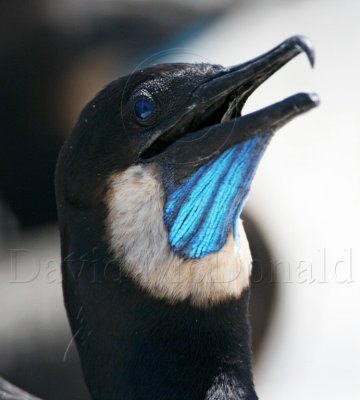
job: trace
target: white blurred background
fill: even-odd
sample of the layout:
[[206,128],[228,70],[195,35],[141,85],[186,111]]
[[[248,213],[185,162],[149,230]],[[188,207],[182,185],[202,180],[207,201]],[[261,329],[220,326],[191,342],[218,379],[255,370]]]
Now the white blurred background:
[[162,62],[164,57],[184,61],[206,61],[228,65],[240,63],[268,50],[293,34],[303,34],[311,38],[316,50],[315,70],[311,69],[304,55],[299,56],[258,89],[249,100],[243,112],[252,111],[300,91],[318,92],[322,106],[297,119],[278,132],[263,159],[254,182],[246,211],[255,232],[252,236],[267,248],[258,250],[273,278],[254,283],[252,311],[256,357],[255,381],[259,397],[265,399],[360,399],[360,312],[359,231],[360,219],[360,133],[359,114],[360,84],[359,27],[360,3],[355,0],[334,1],[312,0],[293,1],[275,0],[225,2],[204,0],[193,5],[190,1],[82,1],[52,2],[0,2],[3,39],[0,49],[2,92],[1,134],[4,140],[0,155],[1,212],[0,255],[0,374],[40,396],[50,399],[87,399],[62,303],[59,251],[52,183],[52,175],[58,149],[71,128],[80,109],[104,84],[120,74],[125,74],[149,56],[149,62]]

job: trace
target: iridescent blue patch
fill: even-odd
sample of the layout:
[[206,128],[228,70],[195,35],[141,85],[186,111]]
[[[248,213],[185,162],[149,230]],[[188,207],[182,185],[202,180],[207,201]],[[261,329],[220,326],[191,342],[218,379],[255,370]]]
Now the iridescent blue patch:
[[263,133],[254,136],[232,147],[214,159],[201,166],[198,170],[179,186],[168,191],[164,212],[164,221],[169,233],[169,243],[175,253],[187,258],[201,258],[211,253],[219,251],[224,245],[230,231],[234,226],[243,208],[256,168],[265,149],[271,137],[271,133]]

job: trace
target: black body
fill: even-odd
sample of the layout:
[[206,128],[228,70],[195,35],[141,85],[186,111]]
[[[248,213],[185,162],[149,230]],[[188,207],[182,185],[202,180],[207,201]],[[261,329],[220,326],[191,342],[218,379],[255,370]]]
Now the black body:
[[[229,300],[210,309],[198,309],[186,301],[173,305],[163,300],[157,300],[137,288],[131,280],[119,274],[119,267],[114,261],[101,259],[108,249],[101,239],[101,230],[85,238],[86,242],[93,241],[95,250],[90,253],[82,252],[82,261],[64,262],[64,287],[66,307],[81,359],[85,378],[94,399],[179,400],[188,399],[195,400],[256,399],[252,381],[250,345],[250,332],[248,320],[248,304],[249,292],[245,291],[240,299]],[[71,258],[76,260],[76,251]]]

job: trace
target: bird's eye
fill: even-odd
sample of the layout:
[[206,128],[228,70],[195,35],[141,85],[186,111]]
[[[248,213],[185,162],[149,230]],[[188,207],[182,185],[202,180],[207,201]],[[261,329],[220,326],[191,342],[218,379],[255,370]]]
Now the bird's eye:
[[150,99],[145,98],[141,98],[135,102],[135,113],[138,118],[143,120],[146,119],[151,116],[154,111],[154,106]]

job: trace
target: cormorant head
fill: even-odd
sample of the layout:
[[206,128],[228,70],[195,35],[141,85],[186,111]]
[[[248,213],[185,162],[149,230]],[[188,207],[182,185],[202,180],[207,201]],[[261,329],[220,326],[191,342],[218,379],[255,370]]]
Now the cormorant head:
[[[213,298],[222,298],[222,292],[237,296],[248,281],[250,257],[245,237],[238,222],[254,174],[262,155],[274,132],[294,117],[316,106],[318,101],[315,95],[298,94],[251,114],[242,116],[241,111],[249,95],[264,81],[286,63],[300,53],[305,52],[312,65],[314,60],[313,50],[307,39],[297,36],[288,39],[269,52],[251,61],[228,68],[209,64],[165,64],[146,68],[112,82],[95,97],[83,110],[73,133],[64,146],[57,168],[57,191],[60,221],[65,206],[87,213],[102,207],[106,209],[105,237],[126,273],[155,295],[177,300],[191,297],[198,303]],[[231,278],[225,265],[238,265],[238,272]],[[219,279],[227,284],[216,291],[213,285]],[[207,285],[199,285],[203,280],[203,274],[211,274]]]

